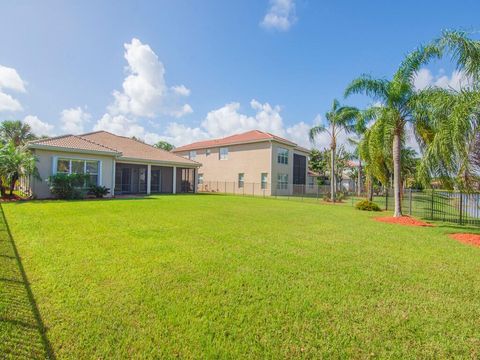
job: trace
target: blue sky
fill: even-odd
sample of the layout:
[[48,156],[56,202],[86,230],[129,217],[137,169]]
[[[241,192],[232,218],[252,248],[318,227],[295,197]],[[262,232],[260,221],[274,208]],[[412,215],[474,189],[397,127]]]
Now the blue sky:
[[[253,128],[270,131],[308,146],[306,130],[322,118],[334,98],[356,106],[365,106],[370,101],[360,96],[343,100],[343,89],[356,76],[366,72],[381,77],[390,76],[405,54],[420,44],[437,37],[442,29],[479,30],[480,1],[391,1],[235,0],[196,1],[176,0],[172,1],[7,1],[0,2],[2,29],[0,33],[0,119],[20,119],[30,123],[37,132],[50,135],[105,129],[124,135],[141,137],[149,142],[165,139],[178,145],[205,138],[223,136]],[[420,83],[455,87],[459,76],[448,63],[437,63],[421,72]],[[319,146],[326,146],[326,139],[319,139]]]

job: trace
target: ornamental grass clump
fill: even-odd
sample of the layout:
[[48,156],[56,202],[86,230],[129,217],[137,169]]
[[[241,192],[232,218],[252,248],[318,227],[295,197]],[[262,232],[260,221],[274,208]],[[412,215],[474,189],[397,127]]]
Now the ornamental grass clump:
[[380,207],[375,203],[368,200],[363,200],[359,202],[354,206],[359,210],[366,211],[381,211]]

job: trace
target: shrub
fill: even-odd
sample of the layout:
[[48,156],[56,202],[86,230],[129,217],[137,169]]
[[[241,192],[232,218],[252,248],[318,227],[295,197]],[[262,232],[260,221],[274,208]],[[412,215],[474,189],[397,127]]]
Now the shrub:
[[81,199],[85,197],[86,191],[85,184],[89,177],[88,175],[80,174],[64,174],[60,173],[55,175],[50,176],[47,181],[49,185],[49,188],[52,194],[61,199]]
[[380,207],[375,203],[368,200],[363,200],[359,202],[354,206],[359,210],[366,211],[381,211]]
[[93,185],[89,187],[88,195],[93,195],[97,198],[101,198],[106,195],[110,193],[110,189],[104,186],[101,186]]

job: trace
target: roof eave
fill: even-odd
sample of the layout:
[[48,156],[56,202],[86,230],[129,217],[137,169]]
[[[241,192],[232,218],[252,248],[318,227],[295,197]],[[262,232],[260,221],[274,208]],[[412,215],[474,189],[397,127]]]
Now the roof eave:
[[123,161],[139,163],[155,164],[162,165],[179,166],[197,168],[201,166],[202,164],[195,162],[188,163],[171,161],[165,160],[157,160],[138,158],[124,157],[122,156],[117,158],[117,161]]

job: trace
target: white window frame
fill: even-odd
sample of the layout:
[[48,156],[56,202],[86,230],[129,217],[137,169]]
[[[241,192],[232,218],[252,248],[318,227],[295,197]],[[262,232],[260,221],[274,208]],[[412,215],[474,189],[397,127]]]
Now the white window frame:
[[97,168],[97,173],[88,173],[90,175],[97,175],[97,181],[96,185],[102,184],[102,161],[97,159],[77,158],[72,158],[61,156],[57,156],[53,158],[53,174],[61,173],[65,174],[67,172],[58,172],[58,162],[62,160],[63,161],[68,161],[69,165],[68,170],[68,174],[72,174],[72,161],[83,161],[83,174],[87,174],[87,162],[96,162],[98,167]]
[[196,150],[193,150],[189,151],[188,159],[189,158],[191,160],[195,160],[197,155]]
[[198,184],[201,185],[202,185],[204,181],[203,177],[203,173],[198,173]]
[[245,173],[239,173],[238,176],[238,188],[242,188],[244,187],[245,179]]
[[278,174],[277,175],[277,189],[280,190],[288,190],[288,174],[284,174],[280,173]]
[[268,173],[261,173],[261,189],[263,190],[267,189],[268,179]]
[[228,160],[228,158],[229,152],[228,147],[220,147],[219,150],[219,160]]
[[211,149],[210,148],[206,149],[206,153],[205,151],[207,157],[208,156],[211,154]]
[[288,165],[289,151],[288,149],[279,147],[278,149],[277,147],[277,163],[280,164]]

